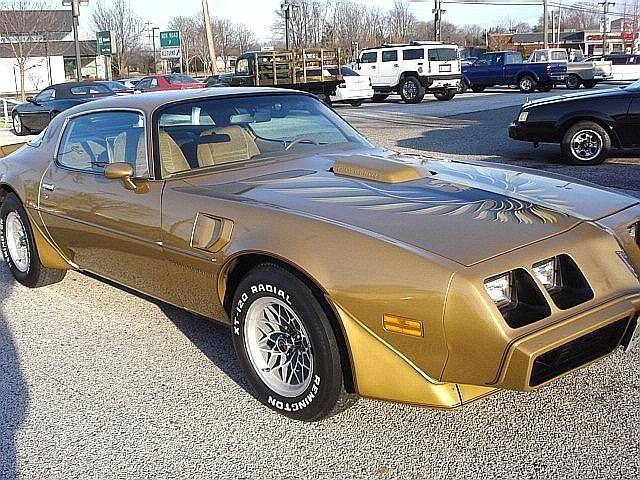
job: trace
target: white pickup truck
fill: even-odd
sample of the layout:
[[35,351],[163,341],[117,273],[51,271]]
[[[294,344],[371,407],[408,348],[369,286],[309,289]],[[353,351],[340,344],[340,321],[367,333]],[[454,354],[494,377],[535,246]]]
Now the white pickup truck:
[[[563,62],[567,64],[567,73],[565,79],[565,84],[567,89],[577,89],[582,85],[588,89],[593,88],[599,82],[612,79],[612,63],[609,61],[570,61],[570,56],[566,50],[559,48],[550,48],[548,49],[539,49],[534,51],[529,58],[529,62],[533,63],[546,62]],[[579,51],[574,57],[575,60],[579,60],[585,58]]]

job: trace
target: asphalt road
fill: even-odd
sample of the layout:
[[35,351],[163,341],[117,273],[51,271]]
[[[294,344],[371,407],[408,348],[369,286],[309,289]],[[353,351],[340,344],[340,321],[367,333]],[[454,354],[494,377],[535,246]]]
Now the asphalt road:
[[[71,273],[58,285],[31,291],[14,283],[5,264],[0,264],[0,479],[39,479],[144,478],[175,479],[226,478],[444,478],[477,477],[542,478],[557,477],[604,478],[637,478],[640,474],[640,349],[628,354],[619,353],[532,394],[503,392],[455,411],[439,411],[362,399],[348,411],[321,423],[306,424],[290,421],[262,407],[248,392],[234,355],[228,330],[213,323],[81,274]],[[434,155],[521,162],[564,171],[553,159],[557,152],[545,146],[542,160],[525,145],[508,144],[501,130],[513,116],[516,93],[497,95],[478,112],[478,97],[460,98],[446,104],[427,102],[403,111],[403,105],[390,104],[338,109],[377,143],[424,151]],[[630,157],[616,163],[570,174],[595,176],[594,180],[617,187],[638,189],[638,160]],[[438,119],[437,109],[456,114]]]

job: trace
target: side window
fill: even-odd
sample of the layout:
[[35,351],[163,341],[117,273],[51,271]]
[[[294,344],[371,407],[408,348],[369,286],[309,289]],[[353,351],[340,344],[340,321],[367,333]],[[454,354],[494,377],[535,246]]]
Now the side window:
[[39,93],[36,98],[36,102],[40,103],[52,100],[55,98],[55,90],[53,89],[46,89]]
[[150,79],[142,79],[136,86],[136,88],[141,90],[149,88],[150,84]]
[[158,86],[158,79],[156,78],[152,78],[150,84],[151,88],[154,88]]
[[475,63],[478,65],[487,65],[491,64],[491,63],[493,56],[492,54],[486,54],[486,53],[481,55]]
[[551,60],[554,61],[566,61],[568,58],[566,52],[557,51],[553,51],[552,53],[551,51]]
[[362,53],[360,61],[362,63],[377,63],[377,52],[364,52],[366,53]]
[[238,60],[236,64],[236,73],[239,75],[248,75],[249,73],[249,61],[246,57],[242,59]]
[[413,60],[424,59],[424,49],[420,48],[421,49],[408,49],[403,51],[403,60]]
[[398,59],[398,54],[397,50],[390,50],[388,51],[383,51],[382,54],[382,62],[388,62],[397,61]]
[[498,66],[503,64],[503,60],[504,54],[497,54],[493,56],[492,61],[492,65],[497,66]]
[[113,163],[130,163],[134,168],[134,176],[140,178],[145,178],[149,176],[144,119],[141,113],[124,111],[111,111],[85,114],[71,119],[68,123],[63,134],[57,154],[57,162],[62,166],[94,173],[102,173],[106,165]]

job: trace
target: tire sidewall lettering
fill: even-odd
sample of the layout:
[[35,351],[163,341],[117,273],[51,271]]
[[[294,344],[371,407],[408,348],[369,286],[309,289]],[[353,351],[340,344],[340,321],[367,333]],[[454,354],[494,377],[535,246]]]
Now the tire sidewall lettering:
[[307,392],[308,393],[303,394],[303,398],[300,400],[292,402],[278,399],[272,395],[268,396],[267,402],[271,407],[282,411],[291,412],[297,412],[309,407],[318,395],[321,382],[321,378],[318,374],[314,374],[314,379]]
[[270,294],[279,299],[285,302],[289,305],[293,307],[291,296],[286,290],[287,289],[268,283],[258,283],[251,285],[247,289],[250,294],[245,291],[243,292],[233,308],[232,317],[232,326],[234,335],[240,336],[242,332],[240,319],[242,316],[245,308],[248,304],[251,295],[255,301],[255,299]]

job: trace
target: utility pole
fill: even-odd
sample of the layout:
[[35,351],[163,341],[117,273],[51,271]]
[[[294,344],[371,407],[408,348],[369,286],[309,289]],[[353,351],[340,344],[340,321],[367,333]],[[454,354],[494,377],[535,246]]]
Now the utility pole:
[[215,49],[211,24],[209,7],[208,4],[208,0],[202,0],[202,5],[208,46],[209,54],[211,61],[211,68],[212,74],[218,73]]
[[609,6],[614,6],[616,3],[608,0],[603,1],[598,4],[603,6],[603,24],[602,29],[603,51],[603,55],[607,54],[608,33],[609,27],[608,20],[609,10]]
[[549,48],[548,35],[548,27],[549,29],[548,20],[548,0],[544,0],[543,3],[543,48],[545,49]]
[[285,0],[281,5],[281,9],[284,13],[285,21],[285,46],[286,50],[290,50],[290,36],[289,32],[292,15],[294,9],[299,8],[299,6],[295,4],[291,3],[291,0]]
[[442,8],[442,0],[434,0],[434,8],[432,12],[434,15],[434,37],[435,41],[441,41],[441,29],[442,15],[446,12]]
[[76,61],[76,73],[77,81],[82,81],[81,64],[81,59],[79,39],[78,31],[80,11],[80,5],[84,6],[88,5],[88,0],[63,0],[62,2],[63,6],[71,6],[71,9],[73,21],[73,25],[74,41]]

